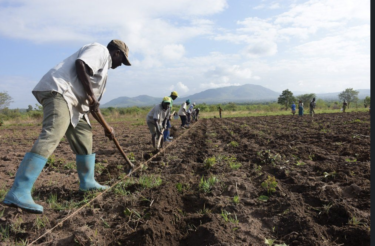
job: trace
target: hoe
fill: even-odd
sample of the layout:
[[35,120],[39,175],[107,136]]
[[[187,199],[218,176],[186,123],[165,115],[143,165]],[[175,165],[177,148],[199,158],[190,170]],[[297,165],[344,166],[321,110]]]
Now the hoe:
[[[94,111],[90,111],[97,120],[103,127],[106,131],[111,132],[110,126],[107,124],[102,115],[100,112],[101,111],[96,112]],[[134,164],[130,161],[121,147],[117,139],[113,135],[113,140],[116,146],[126,161],[129,166],[130,164],[130,169],[128,173],[130,174],[132,171],[134,167]],[[92,101],[90,99],[90,105]]]

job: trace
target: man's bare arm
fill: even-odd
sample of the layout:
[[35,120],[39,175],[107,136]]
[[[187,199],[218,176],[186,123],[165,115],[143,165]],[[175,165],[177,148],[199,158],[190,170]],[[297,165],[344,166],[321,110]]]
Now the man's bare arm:
[[[96,113],[99,109],[99,105],[100,105],[95,96],[91,85],[89,75],[91,70],[82,60],[78,59],[77,59],[75,63],[76,70],[78,79],[82,84],[89,98],[90,96],[91,98],[90,107],[90,111],[95,111]],[[89,100],[90,102],[90,97]]]

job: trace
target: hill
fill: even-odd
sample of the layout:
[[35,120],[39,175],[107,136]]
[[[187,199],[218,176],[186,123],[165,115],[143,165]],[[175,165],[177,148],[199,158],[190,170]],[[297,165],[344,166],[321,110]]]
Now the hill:
[[[241,86],[232,86],[210,89],[185,97],[175,99],[175,104],[179,104],[188,99],[192,102],[212,104],[233,102],[237,103],[252,102],[269,102],[273,101],[276,102],[281,92],[276,92],[259,85],[246,84]],[[142,95],[135,97],[120,97],[112,100],[100,106],[103,108],[110,107],[120,107],[143,106],[151,106],[160,102],[161,98],[144,95]],[[333,93],[316,93],[316,98],[326,100],[338,100],[338,96],[340,92],[335,92]],[[359,89],[358,99],[362,100],[371,94],[370,89]],[[293,94],[297,96],[305,93],[298,92]]]
[[[246,84],[241,86],[231,86],[218,88],[214,89],[210,89],[194,94],[190,96],[176,99],[175,103],[181,103],[189,98],[192,102],[201,103],[206,103],[210,104],[215,103],[238,102],[253,102],[270,101],[277,100],[279,93],[271,90],[259,85]],[[108,107],[119,107],[142,106],[148,106],[153,105],[160,102],[162,98],[157,98],[145,95],[134,97],[133,98],[127,97],[120,97],[112,100],[102,105],[103,108]]]

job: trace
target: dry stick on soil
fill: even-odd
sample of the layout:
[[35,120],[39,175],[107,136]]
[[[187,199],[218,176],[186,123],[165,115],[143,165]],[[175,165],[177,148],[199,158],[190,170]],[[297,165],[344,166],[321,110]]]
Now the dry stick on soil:
[[[159,152],[155,155],[153,156],[147,161],[141,164],[124,177],[124,179],[118,181],[109,188],[100,193],[90,201],[74,212],[60,221],[60,222],[50,229],[48,230],[43,234],[35,240],[31,242],[28,246],[32,245],[45,236],[50,233],[56,228],[63,225],[63,223],[78,213],[84,208],[92,203],[93,201],[102,196],[109,191],[119,183],[125,179],[130,177],[130,175],[134,173],[140,169],[146,164],[150,162],[151,160],[159,155],[163,152],[168,148],[176,143],[176,141],[173,141],[173,142]],[[176,140],[180,139],[180,138],[186,134],[192,129],[201,122],[201,121],[197,124],[197,123],[193,125],[193,127],[188,130],[178,137]]]

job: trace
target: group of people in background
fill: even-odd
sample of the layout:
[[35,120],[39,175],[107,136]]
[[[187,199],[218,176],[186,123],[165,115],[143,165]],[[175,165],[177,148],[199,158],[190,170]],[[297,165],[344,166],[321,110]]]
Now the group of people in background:
[[[310,115],[313,117],[315,113],[314,108],[315,110],[316,105],[315,98],[313,98],[309,105],[310,111]],[[301,100],[299,100],[298,105],[298,114],[299,116],[303,116],[304,112],[304,108],[303,103]],[[348,104],[345,99],[344,101],[343,99],[342,109],[341,110],[344,114],[346,111],[346,107],[347,109]],[[291,106],[292,114],[295,115],[296,111],[296,105],[293,101],[293,103]],[[221,111],[219,108],[220,112],[220,117],[221,115]],[[369,110],[370,112],[370,109]]]
[[[315,98],[313,98],[309,106],[310,112],[309,112],[311,117],[313,117],[315,113],[315,110],[314,110],[316,106]],[[299,100],[298,105],[298,114],[299,116],[303,116],[304,112],[304,106],[302,100]],[[295,115],[296,111],[296,104],[293,102],[292,106],[291,104],[292,114]]]
[[[188,99],[184,102],[181,105],[178,112],[171,112],[174,100],[178,97],[178,93],[176,91],[172,91],[170,96],[164,97],[161,103],[156,105],[151,109],[147,115],[146,120],[147,124],[149,128],[152,140],[152,144],[154,148],[163,147],[163,142],[171,142],[173,138],[170,134],[171,124],[170,122],[172,118],[179,116],[181,120],[181,128],[184,129],[189,127],[190,123],[198,120],[200,108],[194,108],[196,104],[194,103],[191,104],[190,99]],[[158,144],[160,138],[160,146],[156,145]]]

